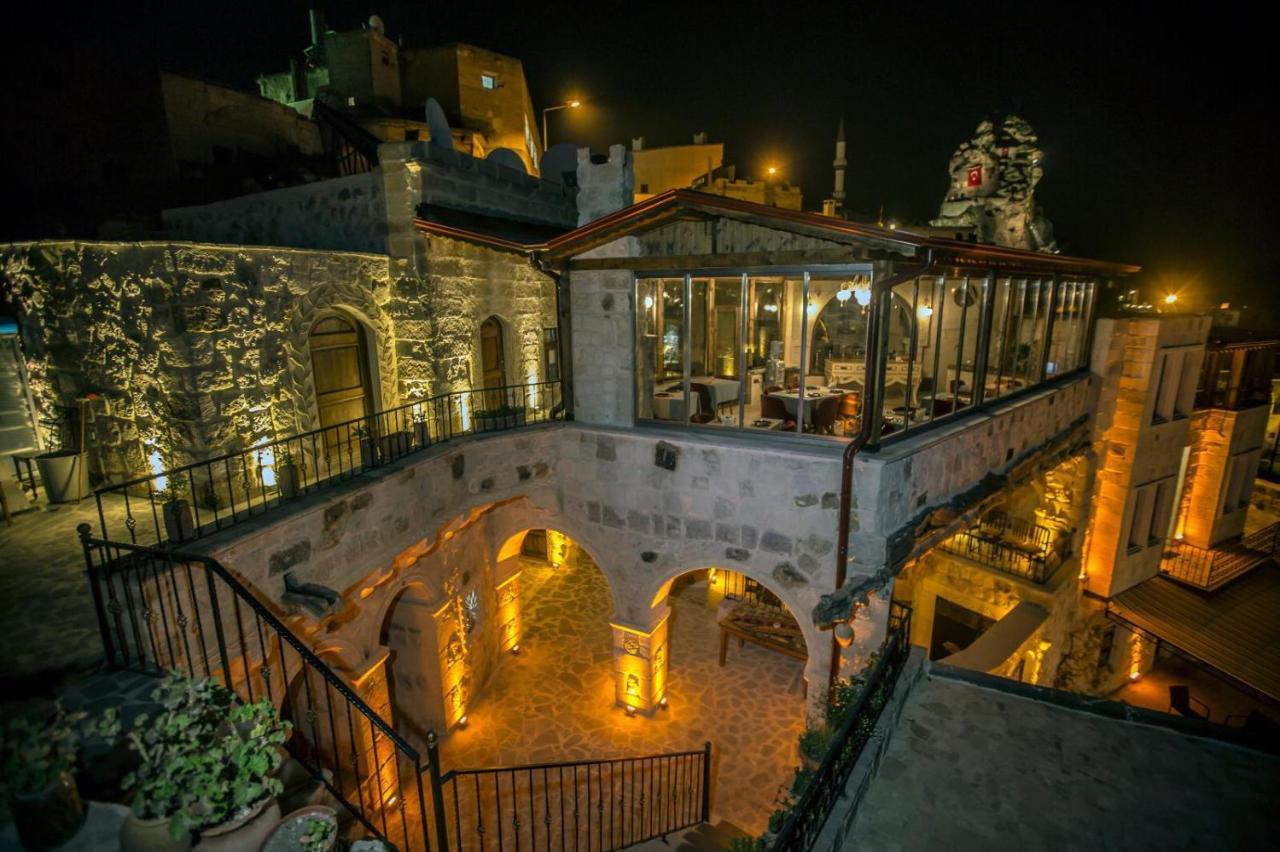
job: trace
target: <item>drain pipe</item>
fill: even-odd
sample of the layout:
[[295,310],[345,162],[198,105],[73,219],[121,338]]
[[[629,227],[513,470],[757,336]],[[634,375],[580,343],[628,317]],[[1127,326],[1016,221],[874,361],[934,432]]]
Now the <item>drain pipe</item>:
[[[925,273],[933,264],[933,248],[928,248],[923,262],[918,266],[889,276],[879,282],[873,281],[871,287],[871,312],[868,324],[868,345],[864,376],[864,396],[861,407],[862,417],[858,433],[846,446],[842,456],[841,479],[836,556],[836,591],[845,584],[847,570],[853,464],[855,455],[866,445],[870,437],[872,421],[870,412],[878,410],[879,404],[876,395],[880,384],[877,378],[880,367],[880,298],[895,286]],[[829,697],[839,676],[840,649],[833,630],[828,690]]]
[[573,420],[572,389],[572,357],[565,358],[566,349],[571,342],[571,333],[562,310],[561,292],[562,284],[562,273],[547,265],[539,253],[532,250],[529,254],[530,265],[537,271],[552,279],[555,286],[555,302],[558,355],[558,363],[560,371],[561,405],[564,413],[563,417],[565,421]]

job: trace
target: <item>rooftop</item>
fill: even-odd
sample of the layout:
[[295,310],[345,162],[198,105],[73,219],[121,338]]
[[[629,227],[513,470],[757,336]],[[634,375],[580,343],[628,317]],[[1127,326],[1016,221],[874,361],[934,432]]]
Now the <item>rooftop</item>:
[[[1125,708],[1109,702],[1092,703],[1051,690],[1012,686],[987,687],[997,679],[974,676],[974,683],[935,666],[913,688],[860,807],[843,849],[976,849],[1079,848],[1083,849],[1268,848],[1275,834],[1271,807],[1280,791],[1280,756],[1190,734],[1193,725],[1154,726],[1111,715]],[[1156,715],[1129,709],[1130,718],[1150,719]]]

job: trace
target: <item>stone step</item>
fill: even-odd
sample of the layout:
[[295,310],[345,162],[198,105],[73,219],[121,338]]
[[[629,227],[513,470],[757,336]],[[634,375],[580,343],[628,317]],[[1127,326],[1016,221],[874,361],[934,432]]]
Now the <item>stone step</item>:
[[715,824],[701,823],[671,834],[664,839],[659,838],[631,846],[626,848],[635,852],[720,852],[728,848],[731,839],[747,837],[746,833],[733,824],[720,819]]

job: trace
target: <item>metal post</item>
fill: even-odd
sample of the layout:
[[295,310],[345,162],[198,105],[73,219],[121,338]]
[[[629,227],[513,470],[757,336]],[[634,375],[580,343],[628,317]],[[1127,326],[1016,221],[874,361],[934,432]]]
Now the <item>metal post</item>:
[[93,544],[90,539],[91,527],[89,523],[82,523],[77,526],[85,556],[90,587],[99,627],[100,634],[109,667],[115,669],[115,649],[110,637],[107,621],[106,611],[103,604],[100,586],[100,575],[93,558]]
[[221,617],[213,574],[210,566],[206,563],[201,563],[206,576],[216,636],[223,673],[224,685],[230,690],[234,690],[231,679],[230,662]]
[[711,769],[711,741],[706,741],[704,745],[703,756],[702,801],[702,812],[701,817],[703,822],[710,822],[710,808],[711,802],[710,791]]
[[438,750],[438,739],[436,733],[432,730],[427,732],[427,744],[428,760],[436,841],[439,849],[443,851],[449,849],[447,829],[445,818],[444,802]]

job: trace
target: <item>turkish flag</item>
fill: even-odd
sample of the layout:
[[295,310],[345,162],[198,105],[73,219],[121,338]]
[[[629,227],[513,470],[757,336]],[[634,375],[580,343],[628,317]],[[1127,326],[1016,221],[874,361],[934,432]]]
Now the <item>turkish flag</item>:
[[983,179],[982,175],[983,167],[979,165],[969,167],[967,173],[967,187],[977,187],[981,186]]

